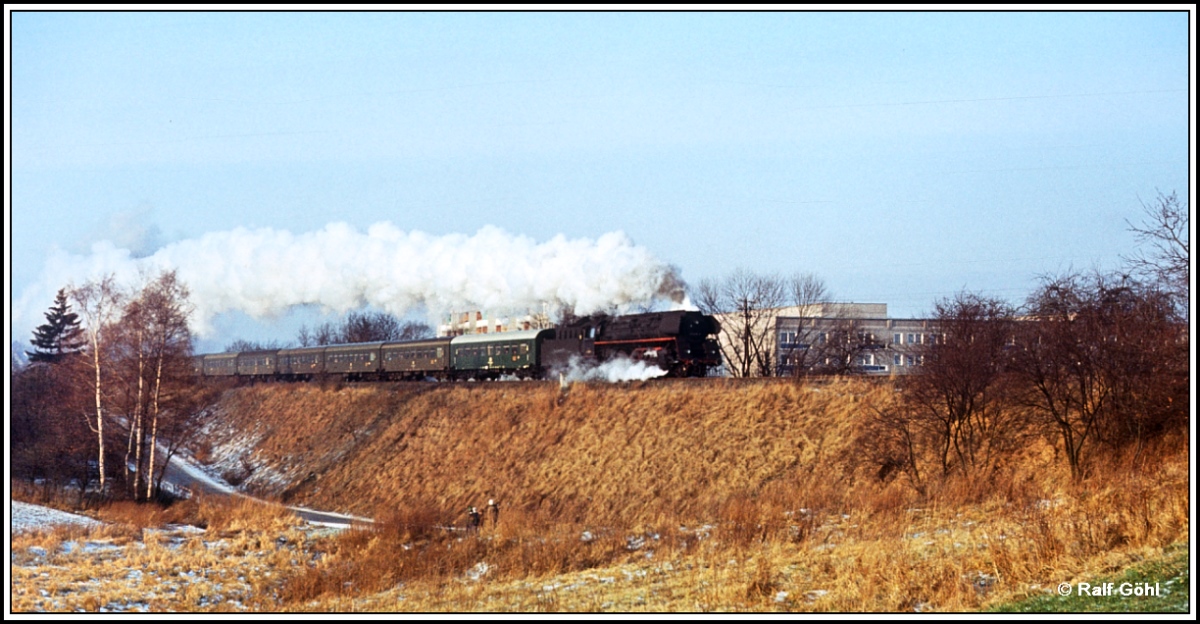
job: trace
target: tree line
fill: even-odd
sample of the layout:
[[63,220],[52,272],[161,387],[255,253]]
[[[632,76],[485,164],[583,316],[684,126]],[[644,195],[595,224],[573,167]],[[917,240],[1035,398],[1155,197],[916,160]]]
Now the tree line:
[[121,289],[112,276],[61,289],[46,314],[46,322],[34,331],[28,366],[14,366],[12,378],[12,474],[58,484],[73,482],[87,486],[94,482],[105,495],[123,495],[142,501],[159,496],[166,462],[196,430],[198,413],[208,403],[204,391],[194,381],[191,364],[192,337],[187,323],[191,308],[188,289],[171,270],[152,277],[144,276],[138,288]]
[[434,337],[434,331],[428,324],[418,321],[400,319],[390,313],[366,311],[352,311],[339,320],[326,321],[311,328],[303,324],[298,331],[296,339],[290,346],[276,341],[266,342],[236,340],[226,345],[225,352],[237,352],[286,348],[295,345],[302,347],[374,342],[394,342],[416,340]]
[[[1187,207],[1175,194],[1159,194],[1151,204],[1143,203],[1144,221],[1128,225],[1143,247],[1118,272],[1070,271],[1040,277],[1034,290],[1021,305],[966,291],[936,302],[929,323],[936,339],[905,349],[919,364],[912,374],[894,378],[900,399],[878,409],[862,439],[863,450],[879,465],[881,478],[903,473],[919,489],[935,476],[992,474],[1003,460],[1038,434],[1052,437],[1075,478],[1085,476],[1090,457],[1102,449],[1132,449],[1136,458],[1151,439],[1189,426],[1189,311],[1190,250]],[[722,280],[702,280],[692,297],[704,312],[718,315],[722,325],[719,342],[727,373],[738,377],[778,375],[812,376],[853,374],[865,356],[888,348],[841,306],[832,303],[824,282],[809,273],[783,277],[736,270]],[[802,317],[788,345],[777,332],[780,313]]]
[[[11,408],[12,466],[14,476],[40,480],[50,486],[81,484],[81,494],[93,486],[105,496],[124,496],[138,501],[159,498],[167,461],[198,432],[202,410],[212,402],[214,389],[198,384],[193,367],[193,338],[187,320],[192,311],[188,290],[172,270],[153,276],[143,276],[140,285],[131,289],[121,288],[113,275],[60,289],[45,316],[46,322],[33,331],[27,366],[13,359]],[[431,336],[434,332],[424,323],[400,320],[390,314],[375,312],[351,312],[341,319],[299,329],[298,342],[302,346],[363,342],[413,340]],[[280,346],[239,340],[228,345],[228,351],[246,351]]]
[[[733,377],[772,376],[822,376],[851,374],[860,368],[858,364],[866,354],[873,353],[883,345],[869,333],[851,305],[834,302],[825,281],[811,273],[798,273],[785,277],[774,274],[759,274],[743,269],[737,269],[723,279],[704,279],[693,292],[693,301],[702,312],[717,316],[721,324],[718,344],[722,357],[724,372]],[[792,341],[786,344],[779,339],[777,321],[781,315],[801,317]]]
[[922,347],[924,362],[917,373],[897,380],[899,399],[874,410],[871,422],[862,439],[864,450],[879,463],[882,478],[893,470],[905,475],[917,489],[923,489],[930,479],[952,476],[989,477],[1003,470],[1003,462],[1037,435],[1052,439],[1076,480],[1086,475],[1091,458],[1102,451],[1131,450],[1137,460],[1149,441],[1171,432],[1186,431],[1189,424],[1189,341],[1187,325],[1176,312],[1168,292],[1120,274],[1070,272],[1044,278],[1019,310],[999,300],[965,292],[937,303],[934,322],[945,339]]

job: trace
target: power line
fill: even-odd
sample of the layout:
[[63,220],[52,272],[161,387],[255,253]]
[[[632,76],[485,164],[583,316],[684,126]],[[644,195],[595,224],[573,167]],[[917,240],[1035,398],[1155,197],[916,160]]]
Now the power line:
[[804,110],[898,106],[907,106],[954,103],[966,103],[1012,101],[1044,99],[1074,98],[1153,94],[1186,92],[1186,89],[1167,89],[1165,90],[1151,90],[1073,94],[990,97],[992,98],[968,98],[937,100],[927,100],[900,102],[891,102],[864,104],[848,104],[802,107],[796,110]]

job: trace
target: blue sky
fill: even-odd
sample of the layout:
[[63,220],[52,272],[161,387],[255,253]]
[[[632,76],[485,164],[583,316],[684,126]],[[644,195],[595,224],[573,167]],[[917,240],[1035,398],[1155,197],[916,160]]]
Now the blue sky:
[[[475,233],[487,224],[532,240],[593,239],[617,230],[695,283],[742,267],[761,272],[813,272],[839,299],[888,303],[892,316],[920,316],[938,299],[964,288],[1020,302],[1041,274],[1074,268],[1116,268],[1135,247],[1127,226],[1160,189],[1189,201],[1190,14],[1164,11],[1056,13],[11,13],[11,296],[33,310],[14,309],[14,339],[24,340],[61,285],[47,284],[46,259],[57,253],[86,255],[100,239],[144,256],[164,245],[243,227],[312,232],[339,221],[364,230],[378,221],[436,236]],[[248,323],[232,314],[207,341],[217,346],[235,338],[288,340],[294,336],[295,318]]]

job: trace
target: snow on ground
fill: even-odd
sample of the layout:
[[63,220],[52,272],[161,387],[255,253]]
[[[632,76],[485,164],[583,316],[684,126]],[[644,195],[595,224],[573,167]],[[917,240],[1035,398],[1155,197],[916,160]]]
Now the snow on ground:
[[227,494],[233,494],[237,491],[222,479],[212,475],[207,472],[189,458],[181,455],[176,455],[171,458],[171,466],[179,470],[195,481],[201,483],[205,487],[211,490]]
[[99,521],[83,516],[32,504],[16,501],[11,501],[11,526],[13,533],[51,528],[56,525],[76,525],[86,527],[93,527],[102,525]]
[[288,506],[287,509],[297,512],[312,514],[318,514],[325,517],[325,520],[321,521],[309,519],[308,523],[326,526],[349,526],[352,522],[373,523],[373,519],[365,517],[339,513],[318,510],[297,506]]

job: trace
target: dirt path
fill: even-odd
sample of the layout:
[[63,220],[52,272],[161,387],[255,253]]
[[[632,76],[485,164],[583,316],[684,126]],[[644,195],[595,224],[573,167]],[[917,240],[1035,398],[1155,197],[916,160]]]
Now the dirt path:
[[[243,497],[255,500],[265,505],[276,505],[276,503],[255,498],[239,492],[228,484],[207,474],[201,468],[184,458],[175,455],[167,465],[164,482],[182,494],[189,495],[197,493]],[[355,523],[372,523],[373,519],[308,509],[300,507],[286,506],[308,523],[336,527],[348,527]]]

